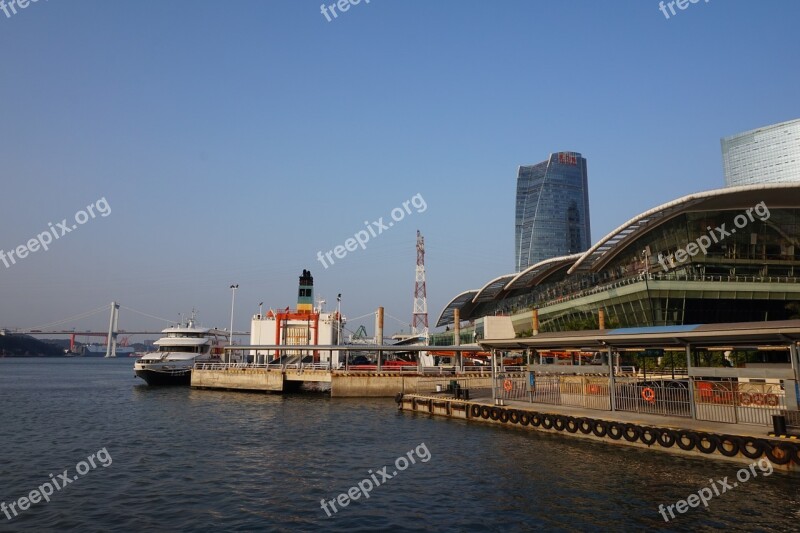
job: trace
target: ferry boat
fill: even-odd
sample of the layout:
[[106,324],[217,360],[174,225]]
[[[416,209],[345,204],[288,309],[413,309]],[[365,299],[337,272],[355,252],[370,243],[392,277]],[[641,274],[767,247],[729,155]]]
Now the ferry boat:
[[190,385],[191,371],[196,362],[209,362],[220,361],[224,345],[230,337],[228,331],[195,326],[194,312],[191,318],[184,324],[167,328],[162,331],[163,337],[153,343],[158,347],[158,351],[145,353],[134,364],[135,375],[145,380],[148,385]]

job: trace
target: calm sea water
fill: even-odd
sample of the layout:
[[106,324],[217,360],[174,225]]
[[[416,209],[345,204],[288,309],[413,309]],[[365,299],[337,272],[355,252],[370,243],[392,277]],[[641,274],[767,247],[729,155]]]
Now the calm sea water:
[[[738,465],[592,443],[560,436],[398,413],[392,400],[333,400],[323,395],[270,395],[148,387],[133,377],[133,360],[78,359],[58,360],[0,359],[0,449],[0,502],[13,502],[67,469],[69,478],[76,476],[76,465],[103,448],[95,466],[81,465],[86,474],[10,520],[0,513],[0,531],[314,531],[514,531],[535,530],[562,531],[671,529],[675,530],[796,531],[800,528],[800,477],[776,473],[755,478],[668,523],[658,514],[658,504],[672,504],[709,485],[709,479],[735,478]],[[386,465],[390,474],[397,471],[395,460],[424,444],[408,467],[362,497],[328,517],[321,508],[320,499],[331,500]]]

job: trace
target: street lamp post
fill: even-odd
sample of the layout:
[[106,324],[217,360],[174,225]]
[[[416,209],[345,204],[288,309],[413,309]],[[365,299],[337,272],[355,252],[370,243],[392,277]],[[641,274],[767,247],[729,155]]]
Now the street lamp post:
[[[341,344],[341,292],[337,296],[337,340],[336,344],[337,346]],[[347,369],[347,365],[348,367],[349,352],[346,356],[345,365]],[[342,354],[339,351],[338,354]],[[332,361],[332,355],[331,357],[331,363]],[[332,363],[331,368],[332,370]]]
[[239,288],[239,284],[231,284],[229,288],[232,290],[231,318],[230,322],[229,341],[229,346],[233,344],[233,325],[234,315],[235,295],[235,291]]

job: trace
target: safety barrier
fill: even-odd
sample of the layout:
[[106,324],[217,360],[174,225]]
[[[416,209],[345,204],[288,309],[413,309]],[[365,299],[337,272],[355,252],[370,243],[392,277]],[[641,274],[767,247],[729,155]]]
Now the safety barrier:
[[698,419],[721,422],[767,425],[772,424],[772,415],[777,415],[786,409],[785,392],[779,384],[743,382],[729,379],[716,381],[699,380],[694,382]]
[[651,380],[645,381],[637,377],[635,378],[618,378],[615,387],[615,403],[617,410],[641,413],[686,417],[691,417],[691,401],[687,381],[675,380]]
[[506,400],[528,400],[529,394],[526,377],[518,373],[504,374],[495,378],[494,385],[497,392],[497,397]]

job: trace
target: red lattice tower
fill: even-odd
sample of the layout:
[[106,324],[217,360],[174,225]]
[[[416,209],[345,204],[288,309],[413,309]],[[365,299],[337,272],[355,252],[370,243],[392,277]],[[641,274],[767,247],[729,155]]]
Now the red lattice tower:
[[414,299],[412,327],[412,334],[422,336],[427,340],[429,331],[427,309],[426,286],[424,259],[424,238],[418,229],[416,246],[417,254]]

